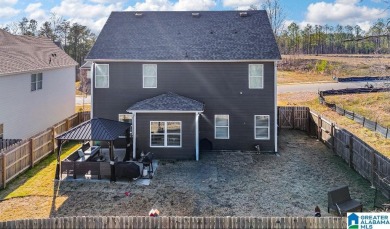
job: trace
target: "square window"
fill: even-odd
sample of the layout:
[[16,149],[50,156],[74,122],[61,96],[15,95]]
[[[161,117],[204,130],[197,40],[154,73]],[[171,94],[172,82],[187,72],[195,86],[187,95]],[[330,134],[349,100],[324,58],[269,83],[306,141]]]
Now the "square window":
[[218,139],[229,139],[229,115],[215,115],[215,138]]
[[261,139],[266,140],[270,139],[270,120],[269,115],[255,115],[255,139]]
[[262,64],[249,64],[249,86],[250,89],[262,89],[263,87],[263,83],[264,79],[263,74],[264,76],[264,65]]
[[181,147],[181,122],[179,121],[151,121],[150,124],[150,146],[153,147]]
[[95,88],[109,88],[109,65],[107,64],[96,64],[95,67]]
[[143,64],[143,88],[157,88],[157,65],[155,64]]

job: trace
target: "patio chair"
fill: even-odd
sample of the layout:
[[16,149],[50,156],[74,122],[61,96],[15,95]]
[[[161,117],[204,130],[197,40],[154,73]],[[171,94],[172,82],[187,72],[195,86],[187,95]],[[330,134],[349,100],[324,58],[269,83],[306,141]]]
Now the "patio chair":
[[349,187],[347,186],[341,186],[328,192],[328,214],[330,211],[330,209],[337,211],[340,216],[344,215],[348,212],[360,210],[362,213],[363,207],[363,206],[361,202],[350,197]]

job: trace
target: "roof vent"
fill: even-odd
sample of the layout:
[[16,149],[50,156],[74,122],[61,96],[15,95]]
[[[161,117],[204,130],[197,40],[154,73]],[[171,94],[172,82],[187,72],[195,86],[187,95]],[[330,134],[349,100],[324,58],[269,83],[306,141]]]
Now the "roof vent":
[[192,13],[192,17],[196,17],[196,18],[200,17],[200,13],[198,12],[196,13]]
[[144,15],[142,14],[144,13],[139,12],[135,13],[135,16],[138,17],[142,17]]
[[241,12],[239,13],[240,17],[247,17],[248,15],[248,13],[246,12]]

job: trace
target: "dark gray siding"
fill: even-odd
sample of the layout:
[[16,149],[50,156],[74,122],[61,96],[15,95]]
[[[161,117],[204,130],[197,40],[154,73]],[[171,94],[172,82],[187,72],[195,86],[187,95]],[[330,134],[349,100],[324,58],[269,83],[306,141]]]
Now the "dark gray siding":
[[[136,128],[137,128],[137,146],[138,150],[137,153],[138,155],[142,149],[145,152],[153,152],[156,158],[165,159],[195,159],[195,114],[145,114],[141,113],[137,115],[136,120],[137,124]],[[182,143],[182,147],[178,148],[171,147],[167,148],[157,147],[150,147],[150,121],[182,121]]]
[[[142,63],[110,63],[110,88],[104,89],[94,89],[93,116],[117,120],[119,113],[126,113],[126,109],[138,101],[162,94],[170,91],[205,103],[205,110],[200,119],[200,139],[207,138],[213,143],[213,150],[254,150],[254,144],[260,144],[263,151],[274,151],[274,106],[275,102],[274,93],[274,62],[252,62],[264,64],[264,89],[248,89],[248,63],[157,63],[158,78],[157,89],[142,89]],[[214,139],[214,114],[230,114],[230,140],[220,140]],[[270,140],[254,140],[254,115],[270,115]]]

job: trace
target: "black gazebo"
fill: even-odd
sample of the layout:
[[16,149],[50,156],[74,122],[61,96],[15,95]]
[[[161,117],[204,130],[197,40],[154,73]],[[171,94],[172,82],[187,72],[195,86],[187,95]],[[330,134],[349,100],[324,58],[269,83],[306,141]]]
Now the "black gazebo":
[[130,152],[127,152],[132,148],[128,146],[130,146],[131,140],[130,134],[131,124],[107,119],[99,118],[94,118],[84,122],[60,135],[56,137],[58,143],[57,160],[57,164],[55,178],[57,181],[60,177],[60,157],[62,149],[62,144],[66,141],[72,140],[79,141],[103,141],[108,143],[109,151],[110,162],[111,172],[111,181],[115,181],[114,156],[114,152],[113,147],[114,141],[120,137],[118,136],[126,136],[127,145],[126,150],[126,158]]

